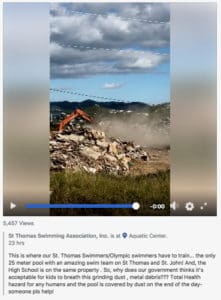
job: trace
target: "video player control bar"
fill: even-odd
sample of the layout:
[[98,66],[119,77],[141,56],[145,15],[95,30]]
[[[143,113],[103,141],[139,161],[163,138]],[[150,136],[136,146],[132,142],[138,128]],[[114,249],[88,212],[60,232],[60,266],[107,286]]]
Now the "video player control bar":
[[131,209],[138,210],[140,206],[138,202],[133,202],[135,203],[125,204],[78,204],[56,204],[36,203],[28,203],[24,206],[29,209],[48,209],[52,208],[59,209],[65,208],[80,209],[91,209],[89,208],[96,209]]

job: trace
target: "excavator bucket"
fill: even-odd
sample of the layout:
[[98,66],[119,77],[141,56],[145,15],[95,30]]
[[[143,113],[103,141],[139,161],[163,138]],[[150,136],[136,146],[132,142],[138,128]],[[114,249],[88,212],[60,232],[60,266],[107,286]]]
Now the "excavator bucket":
[[62,132],[64,128],[64,126],[74,119],[78,117],[80,117],[86,120],[91,123],[93,121],[91,117],[86,113],[82,110],[78,109],[77,108],[74,112],[69,115],[63,120],[60,122],[59,127],[59,132]]

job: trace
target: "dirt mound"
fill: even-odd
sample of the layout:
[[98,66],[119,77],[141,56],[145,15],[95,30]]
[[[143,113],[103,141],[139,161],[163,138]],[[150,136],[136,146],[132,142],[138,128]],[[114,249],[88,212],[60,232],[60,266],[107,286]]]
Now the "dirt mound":
[[116,175],[127,175],[130,171],[130,164],[134,161],[149,161],[149,155],[142,147],[131,142],[124,141],[119,139],[110,138],[106,137],[104,132],[102,131],[91,128],[78,126],[71,126],[61,133],[52,132],[50,138],[50,167],[52,171],[58,171],[66,169],[71,169],[75,171],[85,171],[91,173],[103,172]]

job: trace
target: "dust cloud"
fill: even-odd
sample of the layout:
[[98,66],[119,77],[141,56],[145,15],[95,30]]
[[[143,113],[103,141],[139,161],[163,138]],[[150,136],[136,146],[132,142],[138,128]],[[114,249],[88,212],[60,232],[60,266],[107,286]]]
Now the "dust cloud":
[[119,138],[126,141],[132,141],[144,147],[169,147],[170,143],[169,132],[169,125],[161,124],[155,120],[146,120],[148,119],[130,117],[130,118],[120,120],[118,119],[103,119],[99,123],[99,128],[104,131],[106,135],[110,137]]

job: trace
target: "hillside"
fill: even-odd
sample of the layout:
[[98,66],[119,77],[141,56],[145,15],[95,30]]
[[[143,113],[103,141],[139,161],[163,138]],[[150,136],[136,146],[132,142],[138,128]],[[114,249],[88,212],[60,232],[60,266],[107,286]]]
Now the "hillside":
[[52,112],[55,108],[59,108],[63,111],[72,111],[76,109],[76,108],[80,108],[84,110],[91,108],[95,106],[105,108],[119,110],[137,110],[146,109],[152,107],[148,104],[147,104],[140,102],[129,102],[131,103],[121,102],[112,101],[104,102],[100,102],[88,99],[81,102],[76,101],[70,102],[68,101],[50,102],[51,110]]

